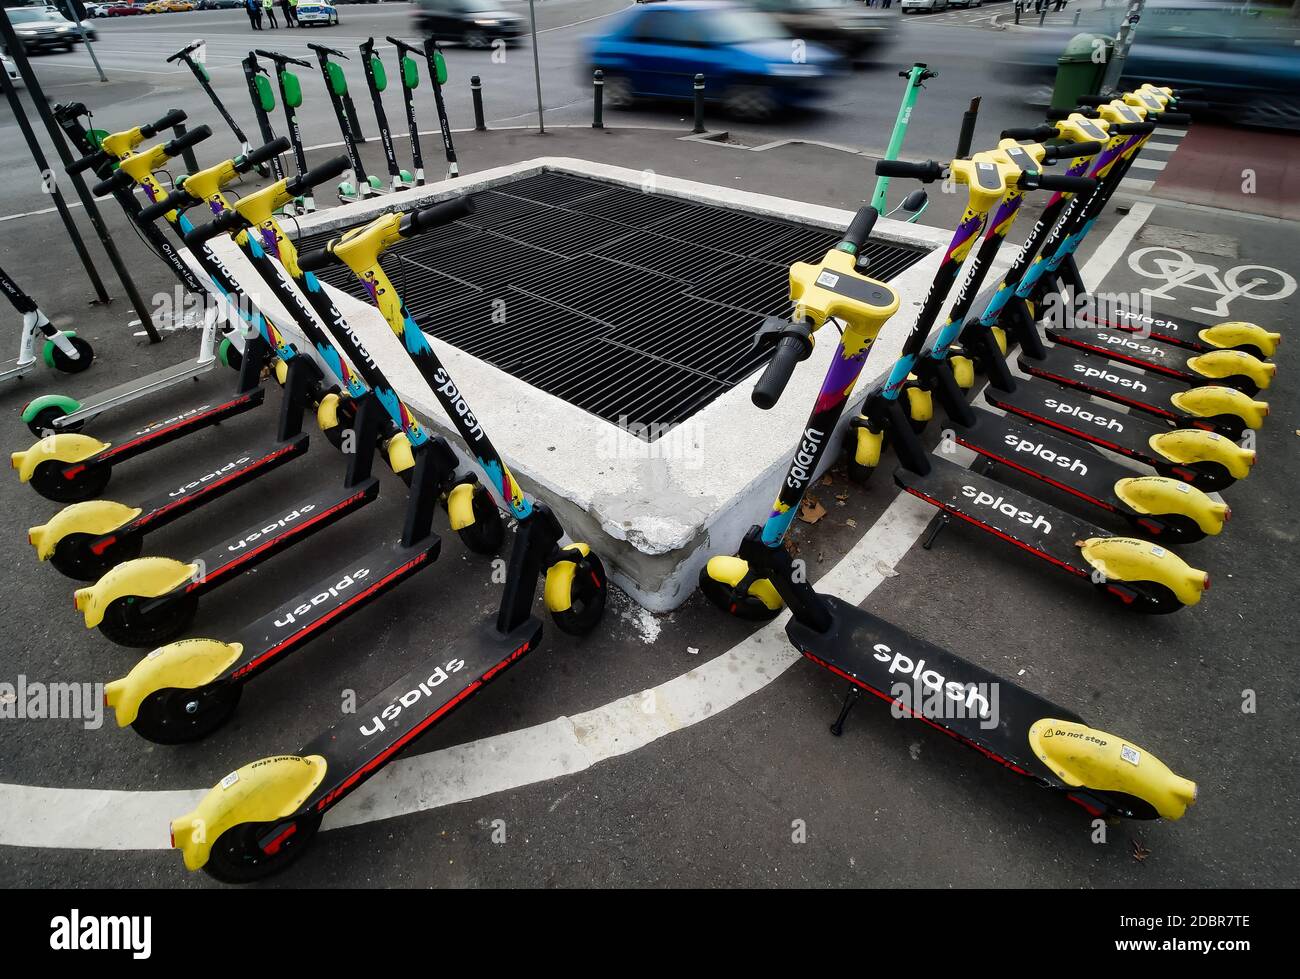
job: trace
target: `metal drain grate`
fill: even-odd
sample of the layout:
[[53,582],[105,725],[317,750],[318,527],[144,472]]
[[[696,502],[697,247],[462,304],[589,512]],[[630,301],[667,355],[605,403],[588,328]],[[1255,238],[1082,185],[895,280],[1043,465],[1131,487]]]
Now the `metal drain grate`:
[[[763,356],[751,354],[751,339],[763,316],[789,313],[787,267],[791,262],[817,259],[839,239],[834,232],[570,175],[541,173],[474,194],[475,213],[453,225],[393,247],[383,260],[413,319],[427,332],[533,385],[616,424],[630,424],[651,441],[735,386],[762,364]],[[871,241],[864,250],[873,276],[889,279],[922,258],[924,249]],[[345,269],[322,272],[322,279],[362,299],[366,292]],[[315,248],[334,233],[304,237],[298,247]]]

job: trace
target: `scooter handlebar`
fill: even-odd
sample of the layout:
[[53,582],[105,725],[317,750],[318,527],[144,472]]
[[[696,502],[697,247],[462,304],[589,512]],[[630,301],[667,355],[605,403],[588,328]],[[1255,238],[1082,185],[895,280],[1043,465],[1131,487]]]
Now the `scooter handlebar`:
[[945,169],[943,165],[935,161],[927,161],[923,163],[910,163],[898,160],[879,160],[874,168],[877,176],[895,177],[916,179],[922,182],[927,183],[942,179]]
[[400,224],[399,232],[403,238],[414,236],[452,222],[473,213],[474,205],[469,197],[458,197],[441,202],[425,209],[411,212],[404,216]]
[[287,137],[280,137],[235,159],[234,164],[236,172],[243,174],[290,150],[291,145]]
[[1148,117],[1162,124],[1175,125],[1189,125],[1192,121],[1190,114],[1186,112],[1150,112]]
[[858,210],[847,229],[841,243],[853,246],[854,254],[859,250],[869,237],[879,216],[879,212],[872,205],[865,205]]
[[1097,181],[1092,178],[1059,174],[1044,174],[1040,173],[1033,176],[1025,186],[1031,189],[1038,189],[1063,193],[1078,194],[1090,193],[1097,187]]
[[245,223],[237,211],[230,209],[217,216],[211,221],[193,229],[183,237],[186,245],[192,249],[196,249],[209,240],[221,234],[230,234],[241,229]]
[[298,258],[298,266],[305,272],[319,272],[336,264],[337,260],[328,246],[299,253]]
[[162,151],[171,159],[181,155],[186,151],[211,136],[212,132],[209,126],[204,124],[186,132],[165,144]]
[[1027,140],[1037,142],[1054,137],[1058,135],[1056,128],[1049,125],[1041,125],[1043,126],[1014,128],[1003,130],[1000,138],[1006,138],[1018,140]]
[[1135,123],[1117,123],[1110,126],[1108,132],[1111,135],[1143,135],[1148,134],[1154,131],[1155,127],[1154,122],[1143,122]]
[[811,325],[807,322],[790,323],[776,317],[768,317],[755,340],[756,346],[765,345],[775,339],[773,356],[752,391],[751,398],[753,404],[763,410],[770,409],[778,402],[797,364],[810,355],[812,348]]
[[154,221],[174,210],[181,210],[196,203],[193,197],[181,187],[172,191],[160,200],[141,209],[138,217],[142,221]]
[[308,43],[306,47],[329,56],[334,56],[349,60],[347,55],[343,52],[326,46],[314,43]]
[[170,129],[186,120],[187,114],[182,109],[172,109],[162,117],[153,123],[141,127],[141,132],[145,139],[151,138],[162,130]]
[[92,193],[97,197],[103,197],[129,187],[132,181],[128,174],[119,169],[107,178],[96,183],[92,188]]
[[1095,155],[1104,148],[1104,143],[1097,141],[1081,141],[1079,142],[1047,146],[1043,158],[1043,162],[1048,163],[1055,162],[1061,159]]
[[299,196],[316,186],[323,184],[340,176],[348,170],[350,166],[349,158],[345,155],[340,155],[296,177],[290,179],[286,184],[286,191],[294,197]]

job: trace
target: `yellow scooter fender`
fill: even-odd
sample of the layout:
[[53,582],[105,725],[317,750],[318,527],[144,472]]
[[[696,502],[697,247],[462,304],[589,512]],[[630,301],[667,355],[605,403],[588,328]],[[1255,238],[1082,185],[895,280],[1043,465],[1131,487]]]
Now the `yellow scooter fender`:
[[337,393],[330,393],[322,397],[317,407],[316,417],[319,429],[323,432],[328,432],[338,427],[341,423],[339,412],[339,407],[341,399]]
[[28,534],[29,543],[35,548],[39,560],[45,561],[53,554],[59,542],[71,534],[104,535],[121,528],[141,514],[141,509],[106,500],[92,500],[69,505],[57,513],[45,524],[30,528]]
[[1200,462],[1213,462],[1223,465],[1235,479],[1245,479],[1256,459],[1256,452],[1242,448],[1220,434],[1195,429],[1176,429],[1166,433],[1158,433],[1147,441],[1153,451],[1173,463],[1188,465]]
[[48,461],[55,461],[67,464],[81,462],[109,448],[110,444],[79,433],[59,433],[41,439],[28,450],[11,454],[11,466],[18,471],[21,482],[28,482],[39,465]]
[[[706,572],[712,580],[735,587],[741,582],[749,571],[748,563],[739,557],[720,555],[710,559],[706,566]],[[769,610],[778,611],[783,607],[783,602],[773,585],[768,579],[762,578],[750,583],[747,593],[762,602]]]
[[1211,326],[1199,331],[1198,337],[1206,343],[1225,350],[1250,345],[1259,349],[1264,357],[1273,357],[1281,340],[1281,334],[1267,331],[1256,324],[1242,321],[1228,321]]
[[403,431],[390,439],[385,446],[388,463],[393,472],[400,474],[413,468],[415,464],[414,452],[407,435]]
[[1116,495],[1138,513],[1151,515],[1180,514],[1192,519],[1205,534],[1213,536],[1219,534],[1230,515],[1230,508],[1225,503],[1217,503],[1201,490],[1188,483],[1165,477],[1155,475],[1120,479],[1115,486]]
[[[455,486],[448,495],[448,506],[449,522],[452,529],[458,531],[474,524],[473,501],[475,484],[467,483],[462,483]],[[583,544],[584,556],[588,552]],[[573,562],[562,562],[572,566]]]
[[209,639],[190,639],[171,643],[154,650],[138,662],[126,676],[105,685],[105,703],[114,709],[118,727],[127,727],[135,721],[141,703],[152,694],[163,689],[195,689],[211,683],[239,658],[244,649],[240,643],[229,644]]
[[[552,612],[562,612],[571,608],[572,585],[578,566],[574,561],[562,560],[549,567],[546,572],[544,586],[544,599],[547,609]],[[586,543],[576,542],[567,546],[578,550],[585,558],[590,552],[590,548]]]
[[226,830],[241,824],[273,822],[291,815],[303,805],[325,777],[327,764],[321,755],[304,757],[287,755],[260,759],[229,774],[207,793],[195,809],[171,822],[172,846],[182,852],[186,868],[195,872],[207,863],[212,846]]
[[95,628],[101,623],[108,607],[116,600],[129,596],[148,598],[158,597],[196,578],[200,565],[184,563],[163,557],[145,557],[128,561],[113,568],[94,584],[74,591],[74,604],[77,610],[83,613],[87,628]]
[[1255,429],[1261,428],[1270,410],[1269,403],[1255,400],[1235,388],[1214,385],[1206,385],[1175,394],[1171,397],[1172,403],[1182,411],[1198,417],[1211,417],[1228,414],[1240,417],[1248,428]]
[[855,427],[856,437],[854,447],[854,462],[860,466],[875,468],[879,465],[884,439],[884,432],[873,432],[864,425]]
[[1167,548],[1137,538],[1109,537],[1105,538],[1091,538],[1083,542],[1081,553],[1085,560],[1109,581],[1154,582],[1168,587],[1184,606],[1193,606],[1199,602],[1203,593],[1209,586],[1209,574],[1190,566]]
[[1145,800],[1164,818],[1177,821],[1197,798],[1197,784],[1175,774],[1155,756],[1140,747],[1105,732],[1074,722],[1041,718],[1030,727],[1028,739],[1036,756],[1067,785],[1100,791],[1124,793]]
[[1237,350],[1214,350],[1188,359],[1187,364],[1201,376],[1212,379],[1220,379],[1240,375],[1246,376],[1261,390],[1268,388],[1276,374],[1277,368],[1275,363],[1262,361],[1248,352]]

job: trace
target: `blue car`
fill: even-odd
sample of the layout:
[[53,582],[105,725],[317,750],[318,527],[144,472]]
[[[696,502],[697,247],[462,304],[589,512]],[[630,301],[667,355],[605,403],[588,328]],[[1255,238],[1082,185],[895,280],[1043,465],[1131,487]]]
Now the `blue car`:
[[604,99],[612,108],[625,107],[638,98],[693,99],[693,78],[698,73],[705,75],[707,99],[722,103],[731,114],[753,120],[768,119],[782,109],[803,106],[816,99],[843,64],[835,53],[818,45],[794,39],[774,18],[750,9],[726,3],[704,0],[639,6],[621,14],[607,34],[589,40],[590,66],[605,71]]

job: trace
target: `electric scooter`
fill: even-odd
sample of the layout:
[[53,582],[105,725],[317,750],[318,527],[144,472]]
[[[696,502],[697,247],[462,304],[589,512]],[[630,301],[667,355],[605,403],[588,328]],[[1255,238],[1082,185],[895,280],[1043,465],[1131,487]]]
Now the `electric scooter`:
[[319,44],[307,44],[315,52],[351,165],[353,179],[339,184],[338,195],[341,202],[357,201],[378,195],[382,192],[380,178],[366,173],[358,148],[365,140],[342,66],[330,58],[335,57],[347,60],[347,55],[340,51]]
[[426,37],[423,46],[424,54],[430,77],[444,150],[448,166],[447,178],[456,178],[459,174],[458,161],[452,135],[452,131],[445,104],[443,89],[448,77],[446,61],[434,37]]
[[[149,654],[124,678],[106,685],[106,703],[114,708],[119,726],[130,726],[147,740],[167,744],[196,740],[209,735],[228,720],[237,705],[244,685],[327,629],[429,565],[437,558],[441,542],[431,528],[432,511],[439,497],[447,498],[453,526],[470,547],[482,552],[492,536],[494,552],[504,536],[498,511],[474,476],[456,478],[457,456],[442,437],[431,437],[395,393],[357,336],[310,272],[301,272],[293,245],[274,222],[274,211],[300,192],[310,192],[307,182],[325,183],[345,172],[349,164],[343,155],[304,175],[246,196],[217,221],[192,233],[197,237],[239,229],[262,236],[269,250],[285,266],[323,320],[337,328],[340,344],[371,387],[360,394],[350,386],[346,395],[362,403],[350,422],[353,434],[366,446],[377,404],[401,420],[401,437],[392,439],[406,451],[407,465],[393,465],[411,484],[402,537],[372,550],[235,633],[228,642],[211,639],[181,639]],[[473,533],[459,521],[474,518],[474,496],[484,497],[491,513],[490,528]],[[317,417],[325,424],[328,415],[337,426],[337,409],[322,405]],[[388,444],[390,464],[400,453]]]
[[[263,146],[272,143],[276,138],[271,121],[270,113],[275,109],[275,99],[266,70],[262,68],[255,53],[250,51],[246,58],[241,62],[247,86],[262,140]],[[278,155],[267,161],[272,178],[278,180],[284,176],[283,165]]]
[[387,40],[397,48],[399,75],[411,149],[414,185],[419,186],[425,185],[425,179],[414,93],[419,84],[419,64],[412,55],[420,53],[420,49],[389,35]]
[[[804,349],[813,326],[835,316],[846,325],[839,349],[785,486],[800,484],[800,491],[783,495],[766,524],[749,529],[736,557],[714,556],[700,578],[702,589],[716,601],[718,582],[732,582],[732,611],[740,614],[758,600],[765,607],[788,606],[793,616],[785,628],[791,641],[809,660],[958,740],[992,760],[1083,806],[1090,816],[1179,819],[1196,797],[1196,788],[1142,748],[1086,725],[1077,714],[1051,703],[1017,685],[837,598],[818,594],[782,544],[787,508],[798,506],[841,408],[849,393],[837,385],[852,386],[873,338],[899,305],[893,288],[854,269],[856,256],[867,239],[879,212],[865,206],[855,217],[843,239],[818,265],[797,264],[791,268],[791,290],[803,318],[778,338],[774,357],[753,391],[759,407],[774,403]],[[302,762],[284,767],[305,780],[316,775]],[[984,162],[954,161],[953,168],[968,175]],[[853,700],[851,696],[831,730],[838,735]],[[215,789],[195,813],[212,814]],[[908,425],[896,400],[900,427]]]
[[[581,635],[595,627],[603,610],[606,588],[602,564],[585,544],[559,545],[565,533],[549,508],[539,503],[529,504],[467,409],[449,412],[486,473],[519,519],[505,589],[497,619],[450,646],[367,702],[350,718],[333,725],[295,754],[263,759],[230,774],[192,811],[171,824],[173,845],[182,851],[187,869],[202,869],[222,882],[252,882],[284,869],[303,852],[318,828],[323,814],[389,762],[405,746],[539,644],[543,625],[531,613],[537,579],[544,575],[547,605],[558,628]],[[463,401],[378,265],[379,253],[392,242],[453,221],[469,213],[468,201],[456,200],[405,215],[387,214],[300,260],[304,268],[341,261],[366,281],[379,308],[419,367],[441,395]],[[575,600],[584,602],[581,611],[572,607]]]
[[[263,404],[265,391],[260,384],[260,368],[269,354],[271,343],[264,338],[279,334],[240,293],[231,273],[209,250],[195,253],[196,260],[217,289],[224,317],[233,322],[237,316],[256,329],[242,353],[239,379],[234,396],[220,401],[207,400],[136,429],[120,443],[107,443],[79,433],[61,432],[41,439],[26,451],[11,454],[11,462],[22,482],[28,482],[45,498],[64,503],[92,500],[105,490],[115,466]],[[165,194],[152,172],[187,148],[210,136],[210,130],[203,125],[172,141],[141,152],[122,148],[140,143],[139,130],[131,130],[107,138],[95,157],[110,158],[112,153],[122,151],[115,174],[95,188],[107,195],[136,181],[154,201]],[[256,152],[238,159],[245,172],[266,159]],[[168,220],[180,233],[188,229],[188,221],[174,212],[167,212]],[[152,205],[140,210],[141,220],[156,220]]]
[[[293,152],[297,171],[300,176],[305,175],[309,169],[307,163],[297,111],[302,106],[302,91],[300,78],[289,69],[289,65],[310,68],[309,62],[271,51],[256,49],[254,53],[268,59],[274,64],[280,99],[284,112],[287,132]],[[291,201],[285,206],[300,209],[304,213],[312,213],[315,209],[314,197],[306,196],[300,201]],[[274,98],[266,92],[260,100],[264,108],[269,100],[274,105]],[[259,84],[263,76],[258,76]]]
[[382,145],[390,176],[390,191],[403,190],[413,185],[414,177],[408,172],[401,169],[397,161],[387,116],[383,103],[382,93],[387,89],[387,75],[382,61],[375,52],[374,38],[370,37],[359,46],[365,80],[370,94]]
[[48,367],[70,374],[80,373],[90,366],[94,357],[93,347],[86,341],[76,336],[75,331],[57,331],[36,302],[0,267],[0,288],[23,318],[18,359],[0,367],[0,380],[24,377],[37,365],[36,346],[38,334],[44,338],[41,359]]
[[[899,77],[906,79],[905,91],[883,159],[896,160],[902,147],[913,110],[925,81],[938,76],[938,72],[929,69],[925,63],[914,63],[909,69],[898,72]],[[906,222],[912,223],[918,220],[929,205],[928,197],[924,190],[912,191],[894,210],[888,210],[888,189],[890,180],[889,176],[878,176],[871,201],[872,206],[883,216],[890,217],[900,209],[908,215]]]
[[[204,48],[206,42],[200,38],[164,60],[168,63],[182,62],[190,69],[198,82],[238,141],[241,148],[241,153],[247,154],[251,149],[251,145],[244,132],[222,101],[212,86],[210,76],[205,65],[194,57],[194,52]],[[266,173],[266,168],[262,167],[259,172]]]

